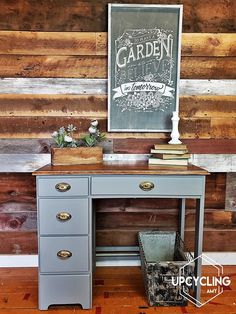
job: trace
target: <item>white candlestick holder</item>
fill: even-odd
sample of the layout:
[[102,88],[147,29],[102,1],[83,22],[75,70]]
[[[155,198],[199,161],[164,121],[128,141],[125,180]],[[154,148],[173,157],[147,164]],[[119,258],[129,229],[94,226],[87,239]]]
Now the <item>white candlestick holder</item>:
[[183,143],[179,140],[180,133],[179,135],[178,127],[179,119],[178,113],[179,112],[175,111],[174,110],[173,115],[171,119],[172,121],[172,125],[171,140],[167,143],[172,144],[179,144]]

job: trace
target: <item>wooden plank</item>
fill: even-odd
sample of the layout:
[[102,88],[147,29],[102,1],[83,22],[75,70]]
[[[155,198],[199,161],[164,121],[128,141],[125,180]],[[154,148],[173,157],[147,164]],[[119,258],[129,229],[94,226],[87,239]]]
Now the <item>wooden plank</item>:
[[206,95],[202,96],[180,96],[180,118],[198,118],[209,117],[220,118],[218,117],[225,118],[236,118],[236,96],[217,96]]
[[[34,78],[39,77],[58,78],[62,77],[67,78],[107,78],[107,58],[103,56],[32,56],[10,55],[1,55],[0,62],[0,77],[30,77]],[[181,63],[181,79],[234,79],[236,76],[236,58],[232,57],[183,57]]]
[[211,138],[210,134],[211,130],[211,119],[207,118],[203,118],[191,119],[183,118],[180,120],[179,127],[179,131],[181,135],[181,139],[192,138]]
[[[42,167],[51,162],[51,154],[10,154],[0,154],[0,171],[4,173],[11,172],[28,173],[32,173],[37,169]],[[235,154],[195,154],[191,156],[190,162],[195,164],[197,166],[202,167],[211,172],[230,172],[235,171]],[[147,155],[133,154],[104,154],[104,161],[121,161],[128,160],[126,161],[143,160],[141,161],[147,160]]]
[[[236,235],[236,229],[220,229],[208,228],[204,230],[204,241],[203,250],[211,252],[235,251],[236,249],[235,237]],[[134,229],[136,228],[126,229],[115,229],[97,230],[96,234],[97,246],[117,246],[121,245],[126,246],[138,246],[137,237],[137,232],[140,231],[140,228]],[[194,238],[194,230],[186,230],[185,235],[186,243],[190,250],[193,250]],[[152,230],[152,228],[149,229]]]
[[[51,147],[53,143],[53,139],[0,139],[0,149],[1,153],[0,155],[5,154],[18,154],[16,158],[20,158],[19,154],[24,154],[22,157],[23,159],[25,155],[26,154],[30,154],[35,156],[31,158],[31,162],[32,162],[34,158],[38,158],[34,155],[37,154],[39,159],[40,157],[39,153],[40,154],[49,154],[51,151]],[[106,139],[102,144],[104,153],[111,153],[113,150],[113,141],[109,139]],[[23,161],[27,162],[27,159]],[[45,158],[45,163],[47,161]],[[44,158],[42,155],[41,158]]]
[[[48,56],[53,55],[59,56],[60,55],[64,56],[99,55],[107,56],[108,47],[107,46],[107,33],[83,32],[44,32],[0,31],[0,54],[31,55],[44,55]],[[211,56],[219,57],[226,56],[236,56],[236,34],[230,33],[221,33],[217,34],[213,33],[183,33],[182,38],[182,56],[198,56],[202,57]],[[11,45],[13,41],[15,45]]]
[[38,252],[37,243],[37,232],[35,231],[20,231],[22,232],[16,231],[0,231],[0,250],[1,254],[33,254]]
[[[102,95],[107,93],[107,79],[84,79],[62,78],[0,78],[0,94],[36,94],[40,95],[45,94],[77,94]],[[236,95],[236,80],[196,80],[192,79],[186,80],[182,79],[180,82],[180,95]]]
[[[103,118],[107,117],[107,95],[41,95],[9,94],[0,94],[0,116],[75,116],[84,117]],[[217,96],[205,95],[203,96],[180,96],[180,118],[204,118],[215,117],[228,118],[236,117],[236,96]]]
[[105,78],[107,75],[107,61],[105,57],[95,56],[97,57],[91,56],[32,56],[10,55],[1,55],[0,60],[0,77],[44,77],[53,78],[57,77],[70,78]]
[[[4,231],[0,231],[0,248],[1,254],[32,254],[37,253],[37,237],[36,232],[32,231],[22,232],[15,231],[10,232]],[[204,251],[208,251],[210,252],[217,251],[221,252],[226,251],[235,251],[236,249],[235,239],[236,233],[236,229],[219,229],[209,228],[204,230]],[[126,228],[127,229],[111,229],[97,230],[96,235],[97,242],[97,246],[137,246],[137,232],[140,231],[140,228],[134,229],[135,228],[130,229]],[[185,234],[185,239],[186,237],[188,247],[192,250],[193,249],[194,235],[194,230],[187,230]]]
[[[35,210],[34,212],[22,212],[24,211],[16,213],[17,212],[11,213],[0,213],[0,231],[13,231],[17,232],[28,231],[36,231],[37,229],[37,214]],[[36,204],[35,206],[34,205],[35,209],[36,210]]]
[[[3,138],[11,138],[9,137],[18,138],[37,138],[41,137],[50,138],[52,132],[56,130],[61,126],[66,126],[71,123],[77,127],[78,133],[83,132],[81,133],[87,132],[89,126],[92,118],[86,117],[87,118],[74,117],[70,117],[56,116],[52,117],[47,117],[0,117],[0,136]],[[102,133],[106,130],[106,119],[99,119],[99,128]]]
[[236,138],[236,118],[224,118],[219,117],[221,118],[211,118],[211,133],[210,133],[212,138]]
[[[50,138],[52,132],[58,129],[58,127],[72,123],[77,127],[78,133],[82,133],[86,132],[91,120],[95,117],[65,117],[59,116],[49,117],[33,117],[26,116],[24,117],[5,117],[0,117],[0,138]],[[218,123],[213,123],[212,119],[207,118],[189,119],[185,118],[180,120],[179,129],[182,139],[189,138],[235,138],[236,129],[234,129],[234,121],[228,121],[225,127],[223,123],[224,119],[217,120]],[[133,138],[168,138],[168,133],[136,133],[109,133],[109,138],[126,138],[128,137]],[[106,132],[106,127],[107,119],[99,118],[100,131]]]
[[[99,230],[110,228],[115,229],[135,227],[145,230],[147,228],[151,228],[158,229],[164,226],[168,231],[168,228],[178,228],[178,210],[170,209],[166,209],[164,210],[151,210],[143,212],[140,210],[132,213],[127,210],[122,212],[97,212],[96,217],[97,221],[96,228]],[[228,228],[232,227],[232,213],[230,212],[215,210],[214,211],[206,210],[204,218],[204,225],[206,229],[206,227],[223,228],[227,227]],[[195,211],[191,210],[186,210],[186,228],[194,228],[195,224]]]
[[[232,211],[236,211],[236,173],[227,173],[226,190],[226,194],[225,209],[228,210]],[[234,219],[235,221],[235,217],[234,215]]]
[[52,139],[0,139],[0,148],[1,154],[46,154],[50,153],[50,146],[52,145],[53,141]]
[[183,33],[182,35],[181,56],[213,56],[217,57],[228,56],[236,56],[236,38],[235,40],[236,34],[224,33],[217,33],[219,34],[211,33]]
[[36,170],[51,162],[51,155],[49,154],[0,154],[0,168],[1,172],[6,173],[13,173],[17,172],[22,173],[31,173]]
[[181,63],[181,72],[180,77],[186,79],[235,79],[236,75],[236,58],[232,57],[223,57],[225,58],[217,57],[183,57]]
[[18,174],[14,173],[15,174],[9,173],[1,173],[0,176],[0,203],[2,207],[4,203],[8,202],[25,203],[23,204],[28,203],[28,209],[31,208],[31,204],[35,203],[36,191],[36,186],[35,177],[34,177],[30,174],[26,174],[22,173]]
[[[52,56],[50,55],[58,56],[60,55],[65,56],[74,55],[72,56],[89,55],[97,55],[97,33],[88,32],[30,32],[14,31],[16,32],[8,31],[0,31],[0,54],[30,55],[41,55]],[[101,51],[100,47],[99,49],[100,53]]]
[[[56,0],[51,1],[43,0],[39,2],[36,0],[22,0],[14,1],[2,0],[0,4],[0,29],[5,30],[21,30],[44,31],[107,31],[107,6],[108,0],[91,1],[73,0],[68,0],[64,3]],[[234,0],[214,0],[214,7],[211,0],[199,0],[194,2],[191,0],[183,0],[179,1],[173,0],[137,0],[136,3],[150,3],[171,4],[182,3],[184,8],[183,30],[186,32],[235,32],[235,25],[233,13],[234,11]],[[120,0],[120,3],[133,3],[133,0]]]
[[216,168],[217,170],[221,172],[236,172],[236,156],[235,154],[229,155],[231,154],[216,154],[218,155],[212,154],[194,154],[191,159],[191,163],[197,166],[202,167],[210,172],[217,172]]
[[[190,153],[195,154],[236,154],[236,139],[201,139],[195,138],[197,139],[184,139],[183,143],[187,145]],[[125,140],[117,138],[113,140],[113,153],[130,154],[134,153],[137,154],[145,154],[150,153],[150,149],[153,148],[153,144],[166,144],[167,141],[163,139],[132,139],[128,138]],[[1,141],[0,139],[0,150],[1,148]]]
[[75,116],[80,117],[89,117],[94,119],[107,117],[107,97],[104,95],[39,95],[30,95],[4,94],[0,94],[0,116],[37,116],[64,116],[71,117]]

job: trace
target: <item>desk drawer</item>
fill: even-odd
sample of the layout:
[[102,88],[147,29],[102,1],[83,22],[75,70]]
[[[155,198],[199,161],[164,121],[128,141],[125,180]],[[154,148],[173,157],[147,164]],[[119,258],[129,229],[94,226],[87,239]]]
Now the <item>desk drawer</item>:
[[39,199],[38,203],[39,209],[39,229],[41,235],[56,235],[64,234],[62,235],[88,234],[89,230],[89,216],[88,199]]
[[40,272],[44,273],[49,272],[80,272],[89,271],[89,240],[88,236],[81,236],[79,237],[40,237],[39,243],[40,249]]
[[46,196],[50,197],[50,196],[54,197],[54,196],[58,197],[77,196],[84,196],[88,195],[89,189],[89,182],[88,178],[76,178],[64,176],[60,177],[61,176],[55,176],[57,177],[49,178],[38,178],[38,195],[41,196]]
[[202,176],[109,176],[111,177],[103,176],[92,177],[92,195],[127,195],[148,196],[146,195],[175,196],[188,195],[188,196],[201,194],[204,186]]

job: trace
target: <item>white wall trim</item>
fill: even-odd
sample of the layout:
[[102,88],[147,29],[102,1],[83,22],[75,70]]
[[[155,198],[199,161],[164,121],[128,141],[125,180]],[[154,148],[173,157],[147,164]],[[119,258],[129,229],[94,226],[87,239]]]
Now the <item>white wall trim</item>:
[[[7,267],[38,267],[38,255],[0,255],[0,268]],[[221,265],[236,265],[236,252],[204,252],[205,255],[212,259],[216,262]],[[116,260],[105,259],[101,261],[97,261],[96,265],[99,267],[102,266],[139,266],[140,262],[139,258],[134,258],[130,260],[120,258],[122,259]]]

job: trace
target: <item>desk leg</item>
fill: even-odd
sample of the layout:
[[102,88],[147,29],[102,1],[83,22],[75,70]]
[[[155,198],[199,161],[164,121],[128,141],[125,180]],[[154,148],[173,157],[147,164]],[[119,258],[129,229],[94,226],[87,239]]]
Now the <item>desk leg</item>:
[[185,209],[186,199],[180,199],[180,203],[179,220],[179,233],[182,240],[184,241],[184,237],[185,225]]
[[[199,199],[197,199],[196,210],[195,232],[195,245],[194,258],[196,258],[200,255],[202,254],[203,235],[204,217],[204,196],[203,196]],[[196,300],[196,306],[200,305],[201,295],[201,287],[198,280],[198,284],[194,292],[194,297]],[[199,277],[201,276],[201,272],[202,260],[198,258],[195,262],[195,269],[194,274],[195,272],[195,277]]]

